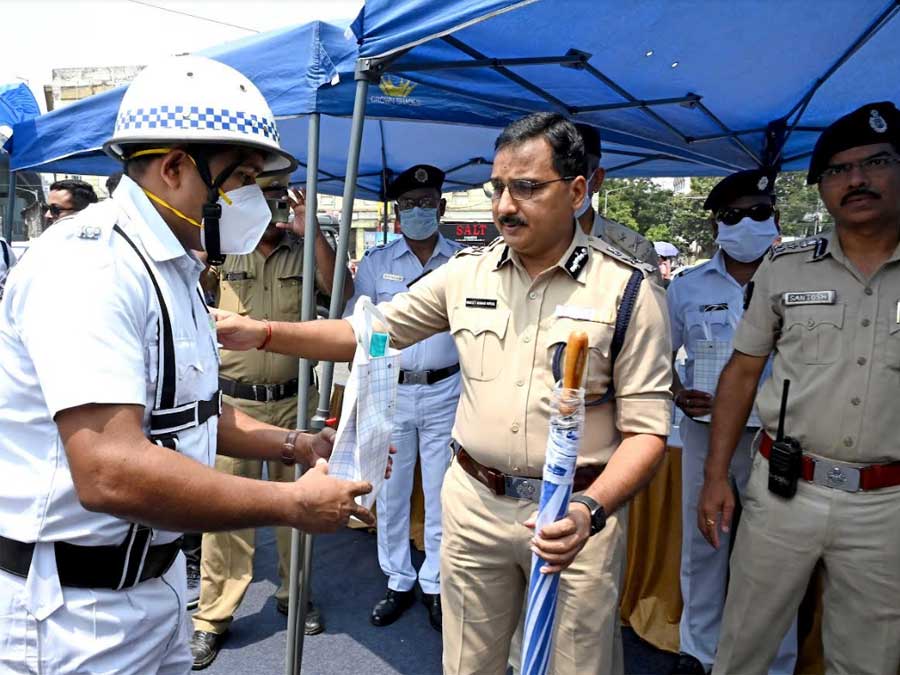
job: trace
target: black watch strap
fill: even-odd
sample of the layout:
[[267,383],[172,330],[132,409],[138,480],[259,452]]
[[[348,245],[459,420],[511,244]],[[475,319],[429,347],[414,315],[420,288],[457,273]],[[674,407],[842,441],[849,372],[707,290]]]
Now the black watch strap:
[[590,535],[592,536],[600,532],[605,527],[606,521],[606,514],[602,505],[592,498],[586,495],[582,494],[571,498],[570,503],[581,503],[589,508],[591,519],[591,524]]

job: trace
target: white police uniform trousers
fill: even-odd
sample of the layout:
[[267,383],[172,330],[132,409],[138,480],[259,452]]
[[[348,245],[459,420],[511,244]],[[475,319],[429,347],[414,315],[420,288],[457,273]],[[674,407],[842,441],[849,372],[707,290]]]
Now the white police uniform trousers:
[[377,536],[379,565],[388,579],[388,588],[397,591],[409,591],[414,587],[417,577],[410,555],[410,502],[417,456],[421,458],[421,469],[425,506],[424,540],[425,544],[425,560],[417,574],[423,593],[440,594],[441,492],[444,476],[451,459],[449,444],[460,392],[460,374],[456,374],[433,384],[399,384],[392,439],[397,452],[393,457],[392,478],[385,482],[377,498]]
[[124,590],[63,588],[64,604],[40,621],[28,609],[27,580],[0,570],[0,675],[185,675],[191,671],[192,659],[188,645],[190,634],[190,619],[185,609],[186,582],[185,559],[180,552],[174,563],[162,577],[148,580]]
[[[704,480],[704,464],[709,451],[709,438],[710,426],[684,417],[679,428],[683,442],[682,457],[682,525],[681,584],[683,607],[680,625],[680,651],[694,656],[710,671],[714,662],[722,618],[729,575],[729,557],[731,534],[720,532],[720,547],[716,550],[707,542],[697,527],[697,507]],[[736,483],[739,494],[743,494],[749,479],[752,462],[751,443],[756,433],[756,429],[745,429],[732,460],[730,472]],[[771,666],[770,673],[778,675],[792,675],[798,653],[796,616]]]

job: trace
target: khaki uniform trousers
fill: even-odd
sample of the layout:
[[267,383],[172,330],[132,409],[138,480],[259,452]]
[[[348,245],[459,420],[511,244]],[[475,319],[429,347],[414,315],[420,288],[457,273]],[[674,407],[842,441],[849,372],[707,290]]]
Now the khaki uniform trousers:
[[[201,568],[201,589],[198,610],[193,616],[194,629],[220,634],[227,630],[252,580],[256,530],[251,528],[242,530],[204,533],[202,543]],[[256,419],[287,428],[294,428],[296,424],[297,397],[266,403],[236,400],[242,410]],[[275,594],[277,599],[288,599],[289,585],[291,528],[275,528],[278,556],[278,570],[281,583]],[[218,455],[215,464],[217,470],[233,475],[256,479],[262,479],[262,461],[241,459]],[[270,461],[266,463],[269,479],[285,482],[293,481],[295,470],[279,461]],[[310,389],[310,407],[314,414],[319,395]],[[226,396],[228,404],[236,401]]]
[[768,461],[757,453],[744,499],[742,516],[731,561],[731,575],[719,645],[713,673],[717,675],[752,675],[766,673],[790,624],[795,617],[815,564],[820,558],[824,561],[823,638],[826,674],[893,675],[900,669],[900,486],[868,492],[849,493],[800,480],[795,498],[786,501],[768,491]]
[[[533,502],[497,496],[462,470],[454,460],[446,475],[442,492],[443,532],[441,555],[441,595],[443,611],[443,668],[445,675],[505,674],[511,641],[525,604],[531,565],[530,530],[522,525],[538,508]],[[561,574],[549,672],[559,675],[614,675],[623,673],[624,665],[618,617],[619,592],[625,564],[627,514],[621,511],[609,518],[605,529],[589,540],[572,565]]]

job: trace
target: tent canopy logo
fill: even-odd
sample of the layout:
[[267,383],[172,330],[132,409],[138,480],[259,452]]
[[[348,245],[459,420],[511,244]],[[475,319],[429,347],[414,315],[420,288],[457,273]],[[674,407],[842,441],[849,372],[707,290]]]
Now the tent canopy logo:
[[416,99],[409,96],[418,85],[408,80],[401,78],[394,79],[389,75],[383,75],[379,83],[379,88],[382,95],[374,95],[369,98],[369,102],[374,103],[415,106],[419,106],[420,102]]

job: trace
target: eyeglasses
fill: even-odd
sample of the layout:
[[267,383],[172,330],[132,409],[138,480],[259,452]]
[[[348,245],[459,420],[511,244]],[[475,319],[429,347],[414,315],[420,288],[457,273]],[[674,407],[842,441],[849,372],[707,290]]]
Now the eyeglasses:
[[397,200],[397,204],[400,210],[409,210],[417,207],[426,209],[437,208],[440,199],[432,196],[425,196],[417,199],[413,198],[400,198]]
[[764,204],[758,204],[748,208],[723,208],[716,212],[716,220],[721,223],[727,225],[732,226],[737,224],[746,217],[748,217],[757,222],[763,222],[771,218],[775,210],[772,205]]
[[855,167],[868,177],[882,173],[886,171],[891,167],[900,163],[900,158],[888,155],[876,155],[857,162],[829,165],[822,172],[819,178],[820,182],[825,183],[832,183],[844,180],[850,176]]
[[48,204],[45,211],[49,211],[53,217],[59,217],[61,213],[69,211],[74,211],[75,209],[71,208],[67,208],[61,207],[55,204]]
[[504,190],[508,189],[511,197],[516,200],[528,200],[532,198],[535,191],[553,183],[572,180],[577,176],[567,176],[561,178],[540,182],[536,182],[525,179],[519,179],[513,180],[506,184],[499,180],[493,179],[484,185],[483,189],[486,195],[494,201],[500,201]]

